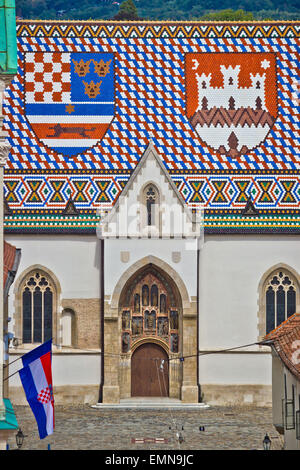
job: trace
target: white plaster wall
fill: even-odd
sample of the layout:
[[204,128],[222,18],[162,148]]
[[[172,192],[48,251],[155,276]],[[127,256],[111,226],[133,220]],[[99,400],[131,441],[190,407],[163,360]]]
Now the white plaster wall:
[[[52,354],[52,372],[53,384],[54,386],[71,385],[99,385],[100,381],[100,362],[101,358],[100,354],[64,354],[59,353],[55,354]],[[22,387],[22,385],[18,373],[9,379],[9,385],[12,386]],[[22,361],[18,361],[10,366],[10,374],[12,374],[20,368],[22,364]],[[17,356],[11,356],[11,360],[15,360]]]
[[[110,240],[105,240],[105,295],[112,295],[114,288],[122,275],[129,268],[136,262],[148,255],[152,255],[164,261],[174,269],[179,274],[185,285],[190,296],[197,296],[197,240],[169,239],[112,239]],[[172,260],[172,252],[181,252],[181,260],[177,263]],[[121,262],[121,252],[129,251],[129,260],[125,263]]]
[[[100,249],[99,242],[95,234],[90,236],[73,235],[6,235],[5,240],[18,248],[21,248],[21,259],[16,278],[16,280],[20,277],[25,270],[31,266],[38,264],[52,271],[59,281],[61,288],[61,298],[98,298],[100,290],[100,275],[99,271],[100,257]],[[15,283],[10,288],[10,307],[12,301]]]
[[231,385],[245,385],[249,384],[254,385],[271,385],[272,377],[272,362],[270,354],[254,353],[248,352],[250,353],[216,354],[212,354],[199,357],[199,378],[200,384]]
[[290,266],[300,274],[300,237],[294,236],[237,236],[205,236],[203,247],[200,252],[199,301],[199,342],[200,350],[228,348],[258,342],[258,285],[265,272],[278,263],[283,263]]

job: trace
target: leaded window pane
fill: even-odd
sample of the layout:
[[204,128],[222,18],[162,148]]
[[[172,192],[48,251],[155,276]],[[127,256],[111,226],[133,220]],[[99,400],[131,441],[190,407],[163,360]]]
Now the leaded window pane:
[[277,271],[270,276],[266,284],[265,292],[266,298],[266,333],[268,333],[272,330],[277,327],[289,317],[295,313],[296,309],[296,285],[291,275],[288,274],[282,271]]
[[52,325],[53,319],[53,288],[49,279],[45,275],[38,272],[31,272],[25,280],[21,300],[22,298],[22,314],[23,336],[23,343],[40,343],[48,340],[52,338],[53,329]]
[[50,289],[48,288],[47,288],[44,294],[44,341],[49,341],[52,337],[52,323],[53,299],[53,295]]
[[266,332],[268,333],[274,329],[275,327],[275,294],[272,287],[269,287],[269,288],[266,293]]
[[277,325],[281,324],[284,320],[285,322],[285,293],[282,286],[280,286],[277,291],[277,297],[276,302],[277,300]]
[[287,293],[287,317],[288,317],[292,315],[296,312],[296,294],[295,290],[291,287],[290,287]]
[[23,343],[31,343],[31,333],[32,323],[31,318],[32,300],[31,293],[29,289],[30,288],[26,288],[23,293],[22,297],[23,305]]
[[33,297],[34,307],[33,309],[34,321],[33,342],[42,342],[42,293],[38,287],[37,287],[34,293]]

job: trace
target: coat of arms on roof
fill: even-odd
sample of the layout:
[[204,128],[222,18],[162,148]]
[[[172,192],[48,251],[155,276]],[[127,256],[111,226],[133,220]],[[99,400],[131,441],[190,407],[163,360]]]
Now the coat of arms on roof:
[[27,52],[25,56],[25,111],[26,117],[39,140],[46,146],[65,156],[70,157],[77,155],[94,146],[102,139],[114,116],[114,56],[110,53],[67,52]]
[[189,53],[186,57],[186,82],[187,86],[186,111],[191,124],[204,142],[218,152],[232,158],[237,158],[257,147],[265,140],[277,117],[276,64],[275,53],[240,53],[236,54],[222,53]]

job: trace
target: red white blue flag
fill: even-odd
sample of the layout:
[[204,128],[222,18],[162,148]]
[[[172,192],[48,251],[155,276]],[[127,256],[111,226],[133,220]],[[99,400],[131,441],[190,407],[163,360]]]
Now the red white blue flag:
[[52,343],[51,339],[28,353],[22,356],[22,361],[24,366],[19,372],[27,400],[32,410],[37,422],[40,438],[40,440],[53,433],[54,427],[54,403],[52,379],[52,370],[51,366],[52,360],[52,355],[51,351]]

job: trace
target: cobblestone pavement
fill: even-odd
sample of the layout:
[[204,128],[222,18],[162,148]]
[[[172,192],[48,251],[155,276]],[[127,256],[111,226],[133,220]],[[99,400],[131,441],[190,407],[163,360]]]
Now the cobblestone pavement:
[[[262,450],[262,441],[267,431],[272,441],[272,449],[279,450],[282,446],[281,437],[272,425],[272,408],[244,407],[214,407],[197,410],[130,410],[126,409],[118,410],[105,410],[95,409],[88,406],[57,406],[55,410],[55,432],[43,440],[39,439],[36,423],[29,407],[19,406],[14,407],[19,425],[26,436],[21,450],[47,450],[49,443],[52,450],[186,450]],[[168,439],[167,443],[154,443],[138,444],[131,441],[137,438],[163,438]],[[184,441],[180,446],[176,437],[175,425],[179,429],[183,428]],[[14,438],[9,439],[10,450],[16,447]],[[205,431],[199,431],[199,426],[205,426]]]

